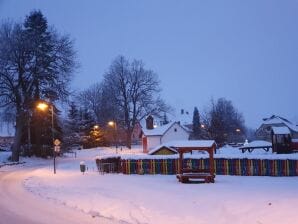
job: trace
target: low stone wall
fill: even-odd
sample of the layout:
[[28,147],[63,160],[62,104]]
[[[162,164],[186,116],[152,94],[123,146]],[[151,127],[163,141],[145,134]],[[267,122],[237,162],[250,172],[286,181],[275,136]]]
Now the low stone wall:
[[[298,176],[298,160],[280,160],[258,159],[237,159],[215,158],[215,173],[219,175],[228,175],[251,176]],[[176,174],[179,169],[179,164],[178,159],[142,159],[138,160],[130,159],[121,160],[121,172],[125,174],[163,174],[167,175],[172,174]],[[184,159],[183,163],[185,167],[204,169],[209,169],[209,159]]]

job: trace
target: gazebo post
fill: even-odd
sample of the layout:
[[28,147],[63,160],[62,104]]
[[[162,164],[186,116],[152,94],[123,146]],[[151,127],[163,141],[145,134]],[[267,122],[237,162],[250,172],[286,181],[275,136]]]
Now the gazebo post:
[[216,148],[215,149],[215,145],[214,144],[210,150],[209,148],[209,157],[210,169],[210,173],[214,179],[214,171],[215,173],[214,168],[214,158],[213,153]]
[[182,174],[183,173],[182,169],[183,171],[183,154],[182,150],[180,151],[179,152],[179,174]]

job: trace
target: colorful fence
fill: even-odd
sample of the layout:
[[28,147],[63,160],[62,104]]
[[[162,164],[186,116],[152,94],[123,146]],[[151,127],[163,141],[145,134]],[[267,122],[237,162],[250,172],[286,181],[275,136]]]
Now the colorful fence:
[[[282,160],[240,159],[231,159],[215,158],[215,173],[219,175],[229,175],[252,176],[298,176],[298,160]],[[121,160],[121,166],[123,174],[166,174],[164,175],[172,174],[176,174],[179,169],[179,159],[143,159],[141,160]],[[184,167],[188,166],[193,169],[195,168],[204,169],[209,169],[209,159],[184,159],[183,164]]]

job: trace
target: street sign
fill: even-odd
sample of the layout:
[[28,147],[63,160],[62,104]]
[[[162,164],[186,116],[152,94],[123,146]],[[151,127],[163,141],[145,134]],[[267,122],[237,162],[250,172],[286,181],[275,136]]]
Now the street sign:
[[62,143],[61,142],[59,139],[55,139],[54,141],[54,145],[57,146],[58,146]]
[[55,146],[54,149],[54,151],[58,153],[59,151],[60,153],[60,146]]

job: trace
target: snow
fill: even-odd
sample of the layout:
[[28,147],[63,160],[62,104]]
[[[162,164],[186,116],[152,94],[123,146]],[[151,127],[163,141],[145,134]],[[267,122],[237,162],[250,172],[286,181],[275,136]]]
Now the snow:
[[[31,159],[25,158],[26,166],[36,166],[23,180],[23,186],[26,192],[35,195],[35,200],[42,200],[77,210],[93,217],[104,217],[129,223],[151,223],[158,224],[167,223],[178,224],[183,223],[194,224],[217,223],[221,224],[238,223],[244,224],[259,223],[295,223],[298,218],[297,210],[298,204],[298,198],[294,196],[298,194],[298,177],[266,177],[216,176],[214,184],[180,184],[174,175],[145,175],[101,174],[97,172],[95,161],[96,157],[118,156],[136,158],[144,156],[151,158],[156,156],[143,155],[141,147],[136,147],[132,149],[123,149],[116,152],[115,148],[99,148],[77,151],[77,158],[69,157],[57,158],[57,174],[53,174],[52,160]],[[262,150],[243,154],[239,149],[227,146],[218,150],[217,157],[246,156],[254,156],[258,158],[271,157],[279,158],[281,155],[269,153]],[[85,162],[87,169],[84,176],[80,171],[80,162]],[[297,154],[289,154],[288,157],[298,159]],[[189,156],[200,157],[205,154],[194,154]],[[25,169],[23,165],[15,169]]]
[[3,164],[8,162],[8,159],[11,154],[11,152],[7,151],[0,151],[0,167],[2,163],[3,166]]
[[272,118],[270,118],[264,121],[263,124],[267,124],[271,125],[276,124],[285,124],[287,127],[296,132],[298,132],[298,126],[293,124],[290,122],[280,118],[281,117],[275,116]]
[[[156,224],[167,223],[219,223],[223,224],[228,223],[294,223],[298,218],[296,210],[298,203],[298,199],[292,195],[297,195],[298,177],[250,177],[228,176],[216,176],[215,184],[180,184],[174,175],[136,175],[108,174],[100,175],[96,170],[94,159],[95,155],[107,155],[114,152],[114,149],[102,149],[86,150],[78,151],[78,158],[58,161],[57,174],[53,175],[52,170],[48,167],[37,169],[29,177],[24,180],[24,187],[30,192],[44,199],[83,211],[88,214],[107,217],[132,223],[152,223]],[[83,176],[79,171],[79,162],[84,160],[89,169]],[[123,150],[121,154],[126,155],[129,150]]]
[[162,147],[166,147],[170,150],[176,153],[178,152],[173,148],[183,147],[184,148],[197,147],[195,148],[202,147],[204,148],[211,147],[215,144],[215,141],[211,140],[180,140],[178,141],[171,141],[158,146],[148,152],[149,155],[151,155]]
[[241,150],[241,148],[254,147],[272,147],[272,143],[270,142],[265,141],[261,140],[255,140],[257,141],[253,141],[244,145],[243,147],[240,147]]
[[148,152],[148,155],[150,155],[154,153],[160,149],[161,148],[165,147],[175,153],[176,153],[178,152],[174,149],[170,147],[166,144],[162,144],[154,148]]
[[215,141],[211,140],[190,140],[186,141],[172,141],[164,144],[170,147],[176,147],[174,148],[182,147],[186,148],[199,147],[207,148],[208,147],[212,147],[215,143]]
[[[247,152],[243,153],[239,148],[226,145],[223,147],[216,150],[216,154],[214,154],[214,158],[218,158],[233,159],[237,158],[258,159],[270,159],[268,160],[280,159],[284,160],[289,159],[293,159],[298,160],[298,153],[286,154],[280,154],[272,153],[271,149],[267,152],[262,149],[256,149],[252,152]],[[141,145],[139,148],[135,148],[131,150],[127,149],[123,149],[122,151],[118,150],[118,154],[115,154],[115,149],[110,149],[106,148],[105,150],[100,151],[100,153],[94,153],[94,160],[97,155],[101,159],[119,156],[123,159],[132,159],[136,160],[143,159],[179,159],[179,154],[167,155],[152,155],[144,154],[142,151]],[[208,153],[203,151],[194,151],[192,154],[188,153],[184,153],[184,158],[209,158]],[[267,146],[271,146],[271,143],[264,141],[256,141],[251,144],[254,145],[260,145],[261,142],[264,147],[266,142]]]
[[149,129],[143,128],[144,135],[147,136],[161,136],[176,122],[171,122],[165,125],[159,126],[153,129]]
[[291,134],[291,133],[288,127],[272,127],[273,133],[278,135],[282,135]]

